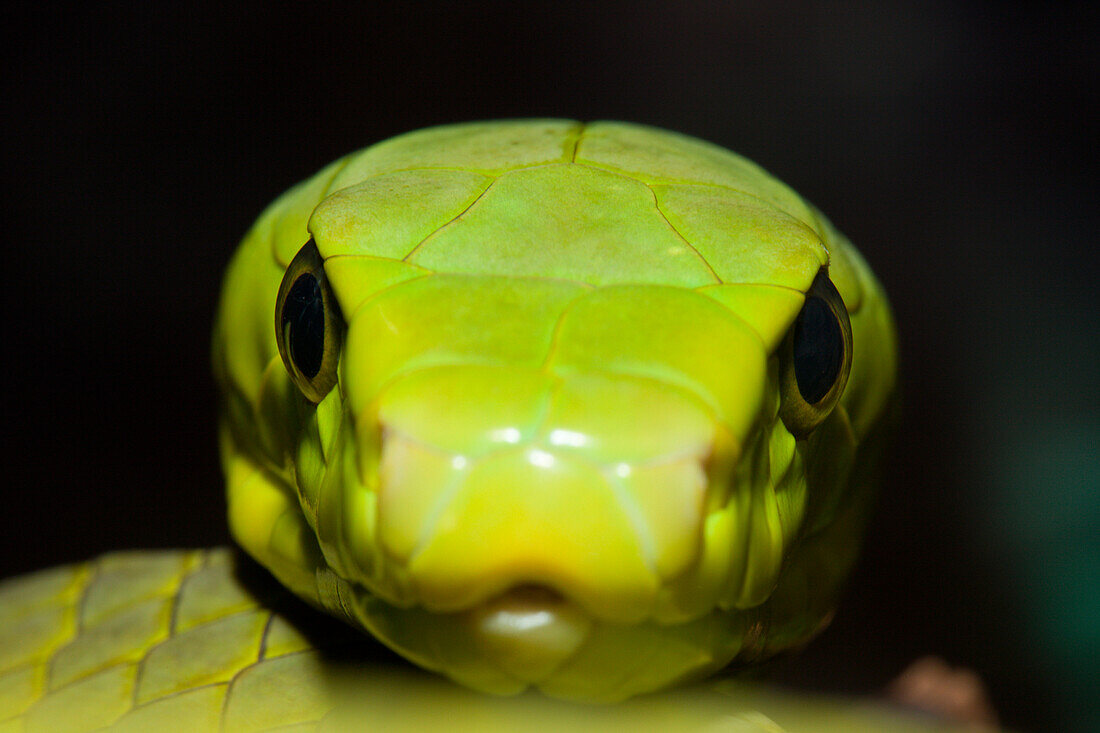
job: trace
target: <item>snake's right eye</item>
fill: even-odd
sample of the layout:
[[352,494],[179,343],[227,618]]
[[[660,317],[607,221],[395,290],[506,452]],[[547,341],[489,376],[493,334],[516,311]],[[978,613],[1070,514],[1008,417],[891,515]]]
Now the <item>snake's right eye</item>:
[[804,304],[780,351],[781,364],[780,383],[780,416],[790,432],[797,438],[804,438],[826,419],[836,404],[846,385],[852,358],[852,337],[850,321],[844,302],[829,278],[827,269],[821,269],[807,293]]
[[320,402],[336,383],[340,348],[345,327],[338,304],[326,279],[322,259],[313,240],[309,239],[288,266],[280,287],[276,304],[275,323],[278,348],[285,366],[295,384],[310,402]]

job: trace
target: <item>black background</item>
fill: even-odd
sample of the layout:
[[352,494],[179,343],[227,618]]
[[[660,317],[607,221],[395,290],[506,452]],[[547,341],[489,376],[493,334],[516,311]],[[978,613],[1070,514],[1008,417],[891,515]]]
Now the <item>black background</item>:
[[983,674],[1005,722],[1028,729],[1059,730],[1088,725],[1083,690],[1100,648],[1097,533],[1098,343],[1096,161],[1097,15],[1089,6],[914,3],[428,3],[257,5],[182,4],[172,13],[155,4],[3,12],[3,208],[4,472],[0,575],[81,559],[111,548],[202,545],[227,541],[215,444],[208,339],[220,274],[235,243],[264,205],[283,190],[349,150],[428,123],[543,115],[637,120],[704,137],[750,156],[816,203],[860,247],[887,287],[900,325],[904,367],[904,421],[865,559],[832,629],[780,675],[787,683],[818,690],[873,693],[916,656],[932,651]]

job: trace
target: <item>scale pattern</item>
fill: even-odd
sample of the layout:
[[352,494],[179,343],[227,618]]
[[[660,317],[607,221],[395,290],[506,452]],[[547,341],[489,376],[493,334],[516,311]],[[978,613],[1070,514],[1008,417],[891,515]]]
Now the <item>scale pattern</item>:
[[[145,730],[168,721],[179,730],[256,730],[300,724],[308,730],[332,707],[315,638],[309,638],[276,609],[285,593],[265,583],[259,595],[237,578],[242,565],[233,551],[223,548],[210,550],[116,553],[83,564],[64,566],[10,580],[0,587],[0,731],[124,730]],[[349,634],[335,621],[322,620],[336,637]]]

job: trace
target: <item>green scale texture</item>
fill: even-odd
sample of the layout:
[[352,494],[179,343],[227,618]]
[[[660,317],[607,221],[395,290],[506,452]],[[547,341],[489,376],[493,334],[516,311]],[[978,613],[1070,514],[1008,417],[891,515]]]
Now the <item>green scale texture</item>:
[[[434,129],[398,137],[345,159],[330,176],[320,175],[310,182],[331,193],[312,214],[310,226],[326,257],[365,256],[400,260],[434,272],[556,278],[596,285],[631,282],[694,287],[724,283],[760,283],[804,290],[825,258],[818,218],[796,194],[754,164],[721,148],[680,136],[655,136],[651,128],[615,123],[546,122],[487,123]],[[290,238],[275,243],[277,260],[286,264],[302,243]],[[285,216],[299,213],[277,207],[280,231],[286,231]],[[292,198],[308,206],[308,191]],[[347,314],[354,311],[356,303],[342,303]]]
[[332,704],[314,645],[270,605],[283,593],[271,586],[267,595],[256,595],[238,580],[233,552],[223,549],[182,552],[132,552],[107,555],[89,563],[53,569],[11,580],[0,587],[0,731],[48,731],[91,730],[110,725],[112,730],[146,730],[169,723],[179,730],[253,730],[319,720]]

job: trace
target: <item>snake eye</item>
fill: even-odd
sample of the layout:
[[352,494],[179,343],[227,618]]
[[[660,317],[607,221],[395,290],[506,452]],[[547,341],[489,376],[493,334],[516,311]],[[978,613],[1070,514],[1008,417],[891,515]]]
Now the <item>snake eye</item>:
[[336,372],[344,325],[338,304],[327,282],[321,257],[314,242],[311,238],[295,256],[288,267],[281,283],[276,303],[275,323],[277,344],[284,364],[292,379],[307,399],[315,403],[320,402],[336,383]]
[[781,395],[780,416],[789,431],[798,438],[805,437],[824,421],[836,404],[846,384],[851,365],[852,351],[852,337],[849,317],[841,296],[828,278],[827,270],[823,268],[815,278],[806,296],[805,302],[781,348],[780,385]]

